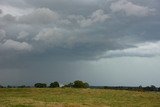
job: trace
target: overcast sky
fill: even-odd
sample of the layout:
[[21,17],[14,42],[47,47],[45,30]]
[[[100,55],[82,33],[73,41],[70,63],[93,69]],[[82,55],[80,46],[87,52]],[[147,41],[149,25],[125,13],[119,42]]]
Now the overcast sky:
[[160,86],[160,40],[160,0],[0,0],[0,84],[5,85],[32,85],[36,82],[44,82],[49,83],[54,81],[58,81],[61,83],[67,83],[76,80],[82,80],[94,85],[107,85],[140,86],[153,85]]

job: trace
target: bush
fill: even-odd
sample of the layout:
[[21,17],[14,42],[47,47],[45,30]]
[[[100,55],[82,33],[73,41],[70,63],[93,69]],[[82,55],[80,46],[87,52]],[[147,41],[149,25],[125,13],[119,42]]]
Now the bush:
[[20,85],[22,86],[18,86],[17,88],[28,88],[24,85]]
[[60,87],[59,83],[56,81],[52,83],[51,83],[49,87],[52,88]]
[[88,83],[84,83],[84,88],[89,88],[89,84]]
[[0,87],[0,88],[4,88],[1,84]]
[[77,80],[75,81],[74,82],[73,87],[76,88],[88,88],[89,86],[89,84],[87,83],[82,82],[84,81]]
[[37,88],[46,88],[48,86],[44,83],[36,83],[34,86]]

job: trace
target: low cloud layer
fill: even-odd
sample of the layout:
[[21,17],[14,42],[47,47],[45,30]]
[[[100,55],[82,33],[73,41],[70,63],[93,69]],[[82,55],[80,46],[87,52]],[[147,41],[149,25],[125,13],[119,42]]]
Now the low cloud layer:
[[120,50],[113,50],[107,51],[105,55],[103,56],[106,57],[121,57],[128,56],[135,57],[133,56],[140,57],[149,57],[160,56],[160,41],[156,42],[148,42],[135,45],[135,47],[131,48],[124,49]]

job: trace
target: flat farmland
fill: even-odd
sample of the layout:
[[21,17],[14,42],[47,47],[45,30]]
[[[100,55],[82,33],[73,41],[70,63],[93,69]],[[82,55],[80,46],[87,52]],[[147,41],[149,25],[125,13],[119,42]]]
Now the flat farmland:
[[123,90],[95,89],[85,89],[65,88],[9,88],[3,88],[1,89],[0,90],[0,107],[160,107],[160,93],[158,92],[151,92],[131,91]]

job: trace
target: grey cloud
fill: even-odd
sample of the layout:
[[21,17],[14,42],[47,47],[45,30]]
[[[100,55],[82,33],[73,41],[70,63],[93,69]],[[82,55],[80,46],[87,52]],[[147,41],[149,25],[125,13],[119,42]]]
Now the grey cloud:
[[[122,49],[132,47],[137,43],[144,42],[147,35],[143,38],[139,36],[141,34],[146,31],[146,29],[143,23],[147,22],[147,21],[152,19],[151,17],[145,18],[134,18],[136,19],[130,18],[130,19],[122,15],[114,13],[108,11],[106,12],[102,9],[98,9],[96,4],[93,11],[88,11],[84,14],[78,13],[78,15],[70,13],[61,14],[64,11],[57,11],[60,7],[54,10],[50,6],[49,2],[45,2],[48,4],[43,4],[47,7],[43,8],[39,8],[28,14],[22,16],[14,17],[11,15],[7,15],[3,17],[3,20],[6,20],[6,25],[8,25],[11,20],[15,24],[6,27],[5,29],[7,32],[7,39],[17,39],[21,41],[21,42],[25,42],[30,44],[36,49],[32,51],[41,50],[49,50],[49,52],[55,52],[55,50],[59,50],[55,53],[63,53],[62,49],[69,54],[71,53],[77,55],[79,53],[85,58],[89,56],[93,56],[97,57],[98,56],[106,51],[118,49]],[[136,5],[130,1],[125,1],[123,2],[120,0],[120,4],[122,2],[123,5],[130,4],[134,7],[141,5]],[[41,0],[38,4],[34,4],[34,2],[28,1],[25,3],[31,3],[32,6],[39,6],[43,5]],[[81,5],[85,4],[85,8],[87,9],[86,5],[90,6],[89,2],[87,5],[83,0],[80,4]],[[51,2],[60,3],[60,5],[62,1],[49,1]],[[145,9],[150,9],[145,6],[141,7]],[[115,1],[110,1],[112,6]],[[141,30],[137,30],[140,28],[137,26],[141,26]],[[134,43],[130,42],[131,38]],[[125,38],[122,40],[117,38]],[[77,2],[71,2],[77,4]],[[64,5],[68,5],[65,2]],[[76,12],[77,10],[72,9]],[[94,3],[96,2],[98,1],[94,1]],[[70,10],[65,9],[68,11]]]
[[14,22],[16,19],[17,18],[9,14],[8,14],[6,15],[5,15],[2,17],[1,18],[2,21],[7,22]]
[[119,50],[111,50],[106,52],[102,57],[121,57],[126,56],[130,56],[134,57],[132,56],[143,57],[147,57],[160,56],[160,41],[156,41],[158,42],[147,42],[139,44],[136,44],[135,47],[125,49]]
[[26,37],[30,34],[29,33],[25,31],[21,31],[19,34],[19,36],[17,36],[17,39],[23,39],[28,38]]
[[31,7],[23,0],[13,0],[15,1],[11,0],[0,0],[0,4],[3,5],[9,5],[15,7],[22,8]]
[[[22,16],[15,17],[9,14],[1,17],[1,24],[6,25],[4,28],[6,32],[6,38],[15,40],[19,39],[16,41],[25,42],[30,44],[36,49],[31,51],[40,50],[48,50],[53,56],[55,52],[60,57],[65,51],[68,58],[68,54],[74,54],[76,59],[76,55],[80,55],[82,59],[84,59],[89,56],[94,57],[98,56],[109,50],[122,49],[134,47],[135,43],[145,42],[147,36],[154,38],[148,35],[142,35],[145,37],[139,36],[146,31],[146,26],[144,26],[144,23],[148,22],[152,23],[152,17],[144,18],[134,18],[136,19],[130,18],[130,19],[120,14],[114,13],[101,9],[97,9],[98,5],[93,5],[94,9],[89,9],[91,7],[89,0],[87,5],[84,0],[79,4],[79,2],[71,2],[74,4],[84,6],[86,10],[85,14],[83,11],[79,12],[75,9],[72,9],[78,14],[73,14],[72,12],[61,14],[64,12],[61,6],[54,9],[50,7],[51,3],[45,2],[48,4],[42,4],[43,1],[39,1],[36,5],[33,0],[25,3],[29,3],[34,7],[39,8],[30,13]],[[56,3],[60,5],[68,5],[61,1],[49,1]],[[135,6],[135,4],[142,6],[134,2],[129,1],[125,3],[129,3]],[[82,26],[88,26],[87,28],[79,27],[79,23]],[[38,7],[44,5],[45,8],[40,8]],[[116,1],[110,1],[111,5]],[[105,21],[110,17],[110,20]],[[66,11],[69,11],[67,7]],[[119,38],[125,38],[120,40]],[[75,8],[71,6],[70,8]],[[140,28],[137,26],[141,26]],[[132,42],[130,41],[132,38]],[[147,23],[150,25],[152,24]],[[157,38],[157,36],[154,37]],[[143,6],[146,7],[148,6]]]
[[[112,58],[107,57],[116,57],[123,61],[123,57],[143,56],[146,57],[154,56],[155,57],[159,55],[160,45],[159,40],[160,42],[160,13],[159,0],[111,0],[83,0],[79,1],[73,0],[11,0],[1,0],[0,3],[4,7],[3,14],[0,15],[0,78],[4,74],[3,81],[11,81],[15,78],[15,82],[20,81],[35,82],[39,81],[46,82],[54,80],[71,81],[75,79],[83,79],[96,80],[89,77],[88,75],[94,76],[98,81],[97,73],[99,77],[106,78],[106,74],[109,78],[111,82],[113,76],[115,76],[124,67],[119,66],[112,66],[114,69],[109,69],[111,65],[106,67],[109,63],[118,63]],[[104,60],[105,57],[106,62],[103,62],[97,65],[97,61]],[[90,66],[89,66],[88,62],[96,62],[95,65]],[[117,70],[114,75],[110,76],[113,72],[111,71],[117,68]],[[115,3],[121,3],[121,5],[117,4],[115,7]],[[7,13],[7,9],[12,10]],[[123,76],[128,74],[126,72]],[[93,66],[98,65],[95,68]],[[9,75],[13,73],[13,76]],[[6,8],[8,6],[11,8]],[[126,68],[125,63],[124,68]]]
[[30,24],[47,24],[51,23],[56,20],[58,19],[59,15],[55,12],[47,8],[40,8],[35,10],[31,13],[23,16],[22,15],[19,19],[19,21],[23,23]]
[[31,51],[32,47],[32,46],[25,42],[20,43],[22,42],[20,42],[9,39],[4,42],[5,43],[0,44],[0,48],[3,50],[12,51],[12,50],[19,51]]
[[126,0],[119,0],[119,1],[112,3],[110,7],[113,12],[123,12],[128,16],[147,16],[151,14],[154,14],[152,13],[156,10],[155,9],[151,9],[148,7],[138,5],[134,4],[133,3]]
[[6,32],[2,29],[0,29],[0,41],[2,41],[6,36]]
[[[16,22],[16,17],[13,16],[9,14],[6,14],[6,15],[0,17],[0,29],[5,29],[5,30],[8,29],[7,26],[11,26],[14,23]],[[6,28],[6,29],[5,29]]]
[[0,8],[0,14],[4,13],[3,12]]
[[105,21],[107,21],[105,20],[110,18],[110,16],[106,14],[104,14],[104,11],[100,9],[98,10],[96,10],[96,11],[92,13],[92,15],[88,18],[87,19],[83,18],[83,20],[78,20],[78,24],[79,22],[80,26],[85,27],[90,26],[95,23],[101,22],[102,23]]
[[39,0],[38,2],[35,0],[26,0],[24,1],[34,7],[39,8],[43,7],[47,7],[52,10],[58,11],[60,13],[65,15],[72,14],[76,14],[89,15],[87,14],[95,10],[99,9],[99,6],[96,5],[98,4],[97,0],[90,1],[86,1],[82,0],[81,1],[69,0],[70,1],[62,0],[49,0],[43,1],[45,0]]
[[41,29],[43,30],[39,32],[33,39],[36,43],[37,41],[37,44],[44,45],[41,47],[48,48],[60,47],[64,45],[65,37],[66,34],[64,34],[63,29],[57,28],[44,28],[46,29]]

